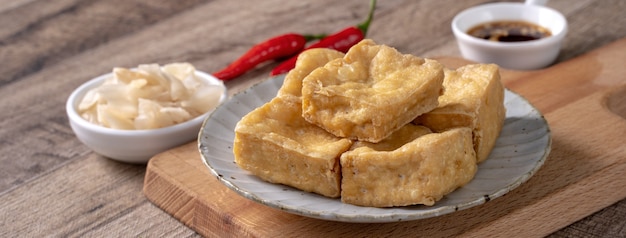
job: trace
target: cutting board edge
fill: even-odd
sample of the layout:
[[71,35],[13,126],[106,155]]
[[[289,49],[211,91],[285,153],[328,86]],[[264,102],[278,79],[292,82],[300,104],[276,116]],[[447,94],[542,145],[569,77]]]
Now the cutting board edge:
[[[522,237],[544,237],[553,233],[571,224],[597,212],[621,200],[626,198],[626,180],[621,181],[613,179],[612,174],[617,176],[626,170],[626,161],[620,161],[615,164],[608,165],[583,179],[577,181],[559,189],[550,192],[534,203],[513,211],[505,216],[487,223],[483,224],[465,232],[461,235],[471,237],[487,237],[497,234],[507,237],[515,236]],[[595,190],[600,190],[610,188],[616,191],[622,191],[617,193],[612,193],[605,197],[602,193],[596,193],[595,196],[576,196],[581,189],[589,187],[590,181],[598,182],[599,181],[604,182],[603,187],[599,186],[594,186]],[[586,204],[582,210],[579,205],[568,209],[552,210],[553,206],[567,198],[574,198],[577,204],[582,204],[587,199],[595,199],[596,202]],[[563,219],[546,219],[531,229],[526,229],[521,226],[513,225],[531,221],[539,216],[546,215],[551,215],[552,212],[559,212],[558,216]]]
[[[157,164],[162,159],[168,159],[168,157],[159,154],[149,160],[144,178],[144,182],[143,191],[144,195],[149,201],[187,226],[193,228],[194,207],[187,204],[195,204],[197,201],[197,197],[196,193],[186,188],[186,186],[182,183],[170,176],[165,176],[166,172],[161,169]],[[170,196],[163,196],[163,194],[170,194]],[[176,204],[180,203],[182,205],[170,206]],[[178,202],[173,202],[175,200]]]

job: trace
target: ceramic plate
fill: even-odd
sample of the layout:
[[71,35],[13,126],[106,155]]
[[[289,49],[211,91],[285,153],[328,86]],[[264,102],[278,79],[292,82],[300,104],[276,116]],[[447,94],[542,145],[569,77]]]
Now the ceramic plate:
[[233,96],[230,100],[219,106],[205,122],[198,137],[199,148],[203,161],[212,173],[225,185],[242,196],[267,206],[295,214],[314,218],[334,221],[368,223],[391,222],[421,219],[443,215],[476,206],[504,195],[529,179],[543,164],[550,150],[551,140],[549,127],[540,112],[521,96],[508,90],[505,93],[506,119],[500,136],[489,158],[478,166],[478,171],[473,180],[465,186],[454,191],[432,206],[419,205],[402,207],[382,208],[362,207],[343,203],[338,199],[332,199],[286,186],[268,183],[241,169],[234,162],[232,148],[236,123],[249,112],[274,98],[283,81],[283,76],[267,80]]

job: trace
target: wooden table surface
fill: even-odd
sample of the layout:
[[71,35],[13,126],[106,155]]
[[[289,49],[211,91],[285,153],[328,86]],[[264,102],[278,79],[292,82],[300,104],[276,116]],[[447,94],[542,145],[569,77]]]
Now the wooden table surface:
[[[0,237],[74,237],[78,236],[113,237],[194,237],[199,235],[148,201],[142,192],[146,165],[133,165],[116,162],[95,154],[77,140],[70,127],[65,112],[65,101],[73,89],[93,77],[110,71],[114,66],[131,67],[144,63],[191,62],[201,71],[212,72],[222,67],[245,51],[252,45],[272,36],[288,32],[309,33],[333,32],[364,20],[368,7],[366,0],[333,1],[329,0],[312,1],[190,0],[175,1],[155,0],[124,1],[120,0],[13,0],[0,3],[0,165]],[[464,9],[487,0],[451,1],[380,0],[368,36],[379,43],[390,45],[402,52],[425,57],[460,56],[450,25],[453,15]],[[547,5],[564,13],[569,21],[569,32],[558,60],[562,62],[626,37],[626,1],[618,0],[551,0]],[[626,200],[622,200],[579,221],[554,232],[550,237],[626,237]],[[267,78],[274,63],[261,67],[227,84],[231,94]]]

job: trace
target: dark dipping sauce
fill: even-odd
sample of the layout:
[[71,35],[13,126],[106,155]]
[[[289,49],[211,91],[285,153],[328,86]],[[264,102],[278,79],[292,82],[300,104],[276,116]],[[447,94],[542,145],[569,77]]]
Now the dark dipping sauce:
[[521,21],[498,21],[494,22],[488,22],[472,27],[468,32],[469,35],[479,38],[492,41],[503,42],[518,42],[535,40],[551,36],[551,32],[547,29],[538,25],[529,22]]

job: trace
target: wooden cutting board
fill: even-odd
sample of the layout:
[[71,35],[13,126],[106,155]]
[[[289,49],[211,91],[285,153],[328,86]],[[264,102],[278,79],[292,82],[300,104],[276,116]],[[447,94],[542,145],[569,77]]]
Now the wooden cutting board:
[[[551,153],[542,168],[527,182],[504,196],[473,208],[429,219],[393,223],[367,224],[333,222],[298,216],[261,205],[240,196],[223,185],[209,171],[201,161],[196,141],[157,155],[149,161],[144,184],[144,193],[149,200],[188,226],[204,236],[229,236],[280,237],[303,236],[309,237],[362,236],[434,236],[525,237],[547,235],[626,197],[626,38],[572,60],[538,71],[500,71],[506,87],[524,96],[543,113],[550,126],[553,141]],[[454,68],[467,63],[461,59],[445,58],[439,59],[449,67]]]

